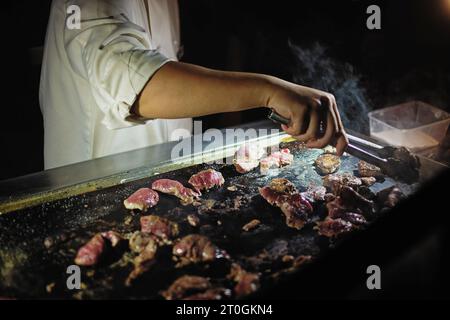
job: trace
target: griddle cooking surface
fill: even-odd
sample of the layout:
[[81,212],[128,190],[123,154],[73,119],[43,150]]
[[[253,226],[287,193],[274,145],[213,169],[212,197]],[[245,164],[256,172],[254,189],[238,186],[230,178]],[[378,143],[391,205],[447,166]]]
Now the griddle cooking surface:
[[[175,269],[170,254],[171,247],[164,248],[156,266],[141,277],[130,287],[124,287],[125,279],[133,267],[128,255],[115,257],[94,268],[82,268],[82,281],[86,289],[74,292],[66,289],[66,268],[73,263],[77,249],[98,232],[112,230],[122,233],[130,233],[139,229],[139,213],[134,213],[124,208],[122,201],[139,188],[151,186],[152,181],[162,178],[175,179],[188,186],[187,181],[191,175],[206,168],[212,168],[221,171],[226,181],[223,187],[204,193],[201,207],[182,206],[176,197],[160,194],[160,203],[146,213],[159,215],[179,223],[181,236],[193,233],[205,234],[217,245],[228,252],[234,261],[239,262],[249,271],[261,272],[262,287],[276,280],[275,273],[290,266],[279,259],[285,255],[311,255],[315,257],[326,252],[332,243],[326,238],[318,236],[311,223],[299,231],[287,227],[281,211],[269,205],[259,196],[258,189],[277,176],[289,179],[303,192],[309,185],[322,185],[322,178],[314,169],[313,163],[322,150],[302,149],[294,152],[295,157],[293,165],[277,170],[272,170],[269,176],[261,176],[257,170],[244,175],[238,174],[231,165],[199,165],[98,191],[34,207],[0,216],[0,295],[27,298],[161,298],[158,292],[165,289],[179,276],[185,274],[209,276],[220,285],[231,287],[225,278],[229,265],[225,260],[206,265],[198,265]],[[371,189],[377,191],[395,184],[406,194],[412,193],[411,187],[387,178],[384,182],[375,184]],[[339,173],[346,172],[354,173],[359,159],[344,155]],[[243,232],[241,227],[256,217],[263,223],[253,231]],[[199,227],[194,228],[187,223],[186,216],[196,212],[201,220]],[[315,211],[313,220],[324,219],[325,211],[319,208]],[[238,210],[231,210],[237,197],[241,197],[243,204]],[[209,203],[204,200],[216,200],[212,210],[205,209]],[[237,186],[237,191],[230,191],[226,188],[232,185]],[[256,258],[264,251],[267,259]],[[52,245],[47,249],[44,242]],[[45,290],[49,284],[52,290]]]

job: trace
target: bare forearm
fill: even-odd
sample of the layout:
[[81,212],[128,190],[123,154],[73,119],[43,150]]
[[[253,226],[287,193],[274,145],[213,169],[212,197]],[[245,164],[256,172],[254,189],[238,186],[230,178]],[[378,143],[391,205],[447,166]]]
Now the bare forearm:
[[216,113],[240,111],[257,107],[266,106],[269,100],[272,77],[257,74],[217,71],[193,65],[177,62],[169,62],[157,72],[144,89],[134,107],[135,113],[146,118],[158,118],[169,119],[202,116]]

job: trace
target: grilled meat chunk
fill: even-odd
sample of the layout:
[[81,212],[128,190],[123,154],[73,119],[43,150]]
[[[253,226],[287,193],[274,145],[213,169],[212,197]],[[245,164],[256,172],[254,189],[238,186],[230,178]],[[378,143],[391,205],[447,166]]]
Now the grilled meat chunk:
[[149,188],[141,188],[134,193],[124,201],[124,206],[128,209],[132,210],[137,209],[141,211],[145,211],[149,208],[153,207],[157,204],[159,200],[159,196],[157,192]]
[[259,160],[265,155],[265,151],[257,145],[253,144],[245,143],[236,151],[233,162],[237,172],[242,173],[246,173],[254,169],[259,166]]
[[293,162],[293,155],[291,154],[289,149],[282,149],[279,151],[277,151],[264,158],[260,160],[260,173],[264,175],[268,174],[269,170],[273,168],[278,168],[289,165]]
[[146,272],[156,263],[156,259],[155,259],[158,248],[158,245],[155,239],[151,237],[149,237],[144,240],[147,241],[145,245],[142,249],[136,246],[134,249],[141,249],[138,256],[133,260],[134,267],[133,271],[129,275],[125,283],[128,287],[136,279],[141,275]]
[[358,172],[360,177],[366,177],[366,178],[371,177],[378,178],[376,177],[380,177],[384,176],[380,168],[376,166],[362,160],[361,159],[358,163]]
[[296,190],[292,183],[286,179],[275,179],[267,186],[259,189],[260,195],[270,204],[279,207],[285,216],[287,225],[292,228],[301,229],[304,225],[313,209],[310,203],[299,193]]
[[337,197],[336,199],[328,203],[327,204],[328,213],[328,217],[332,219],[341,219],[351,223],[356,226],[359,226],[367,224],[367,221],[364,216],[358,213],[352,212],[342,204],[342,201],[340,197]]
[[129,240],[129,246],[130,250],[136,253],[138,253],[142,252],[149,242],[156,240],[154,236],[147,233],[144,233],[140,231],[135,231],[131,236]]
[[419,178],[419,170],[421,165],[419,158],[411,153],[407,148],[403,147],[385,147],[382,149],[387,159],[387,164],[384,169],[389,176],[399,179],[405,182],[410,184],[416,182]]
[[283,199],[278,205],[285,216],[287,226],[300,230],[306,223],[309,217],[313,210],[311,204],[300,194],[295,194],[286,197],[284,201]]
[[196,234],[192,234],[184,237],[178,242],[174,246],[172,252],[175,260],[178,261],[177,267],[182,267],[194,263],[206,262],[210,262],[220,258],[228,258],[228,255],[222,250],[221,250],[216,246],[205,236],[200,235]]
[[243,226],[242,229],[247,232],[252,230],[259,226],[261,223],[261,221],[257,219],[253,219],[253,220]]
[[362,177],[361,180],[363,185],[366,186],[370,187],[371,186],[375,184],[377,180],[376,179],[375,177]]
[[167,219],[154,215],[140,217],[141,231],[142,232],[154,235],[163,241],[163,242],[170,243],[170,240],[176,237],[179,233],[179,229],[178,224],[171,221]]
[[395,186],[392,186],[392,187],[382,190],[377,194],[377,202],[383,207],[392,208],[396,206],[405,196],[400,189]]
[[207,169],[209,170],[204,170],[196,174],[192,175],[188,182],[192,185],[195,190],[200,193],[203,190],[208,190],[216,186],[222,186],[225,181],[221,173],[217,171],[212,169]]
[[114,231],[106,231],[108,232],[103,232],[102,231],[101,236],[109,241],[112,247],[115,247],[120,243],[125,240],[120,234]]
[[162,179],[152,182],[152,189],[157,190],[157,191],[178,197],[183,205],[193,204],[200,196],[201,194],[196,192],[189,188],[184,187],[180,182],[174,180],[166,179]]
[[98,263],[105,248],[105,241],[101,234],[97,234],[90,239],[87,243],[78,250],[75,260],[75,264],[83,266],[92,266]]
[[226,277],[236,282],[234,289],[234,291],[237,298],[249,295],[253,293],[259,289],[260,285],[259,275],[257,274],[248,272],[239,265],[234,262],[231,267],[229,275]]
[[187,220],[189,224],[193,227],[197,227],[200,223],[200,220],[198,216],[194,214],[190,214],[187,216]]
[[321,186],[309,186],[305,192],[301,193],[308,201],[313,202],[321,201],[325,201],[326,189],[325,187]]
[[75,258],[75,264],[83,266],[92,266],[98,263],[102,257],[108,243],[110,248],[117,247],[124,239],[121,235],[114,231],[107,231],[95,235],[83,246],[79,249]]
[[316,227],[315,228],[317,229],[319,234],[330,238],[339,236],[340,235],[344,233],[347,233],[353,230],[353,225],[349,222],[339,218],[337,219],[326,218],[324,221],[318,222]]
[[354,212],[360,212],[366,217],[371,217],[374,212],[374,203],[375,202],[368,200],[351,188],[344,185],[341,190],[339,196],[344,206]]
[[315,161],[315,167],[319,174],[326,175],[331,174],[337,171],[340,166],[341,162],[340,157],[333,154],[326,153],[319,156]]
[[328,175],[323,178],[323,186],[330,190],[334,195],[338,194],[343,186],[347,186],[351,188],[356,189],[360,186],[362,185],[362,183],[361,179],[352,175],[348,173],[345,173],[341,174],[332,174]]
[[211,289],[212,285],[209,279],[203,277],[187,275],[185,275],[175,280],[166,291],[161,292],[161,295],[167,300],[176,300],[181,299],[187,296],[200,292],[204,292],[209,289]]
[[275,178],[270,181],[269,186],[270,189],[278,193],[287,194],[292,194],[297,193],[297,190],[293,183],[288,180],[284,178]]

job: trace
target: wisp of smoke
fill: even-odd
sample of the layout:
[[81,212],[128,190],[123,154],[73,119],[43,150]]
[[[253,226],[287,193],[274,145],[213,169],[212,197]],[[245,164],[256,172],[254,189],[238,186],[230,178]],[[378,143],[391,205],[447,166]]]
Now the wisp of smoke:
[[345,127],[363,133],[368,133],[368,118],[367,114],[371,109],[364,89],[360,84],[360,77],[355,71],[352,65],[338,61],[326,55],[326,48],[318,43],[314,44],[311,48],[301,48],[289,42],[289,45],[296,59],[295,69],[293,71],[293,80],[295,83],[311,87],[332,93],[335,97],[339,108],[341,117]]

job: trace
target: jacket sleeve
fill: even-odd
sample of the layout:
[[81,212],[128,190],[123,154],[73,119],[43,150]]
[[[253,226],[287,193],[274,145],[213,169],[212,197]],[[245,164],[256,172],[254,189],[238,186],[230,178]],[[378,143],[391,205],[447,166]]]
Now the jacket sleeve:
[[[75,30],[69,30],[65,25],[65,43],[68,59],[74,71],[87,80],[97,105],[104,115],[102,122],[108,129],[118,129],[144,123],[146,121],[131,114],[130,109],[149,80],[169,59],[151,47],[150,37],[142,27],[128,20],[126,10],[125,1],[94,1],[71,1],[80,3],[82,12],[88,13],[87,17],[81,20],[81,29]],[[92,11],[96,14],[88,15]]]

